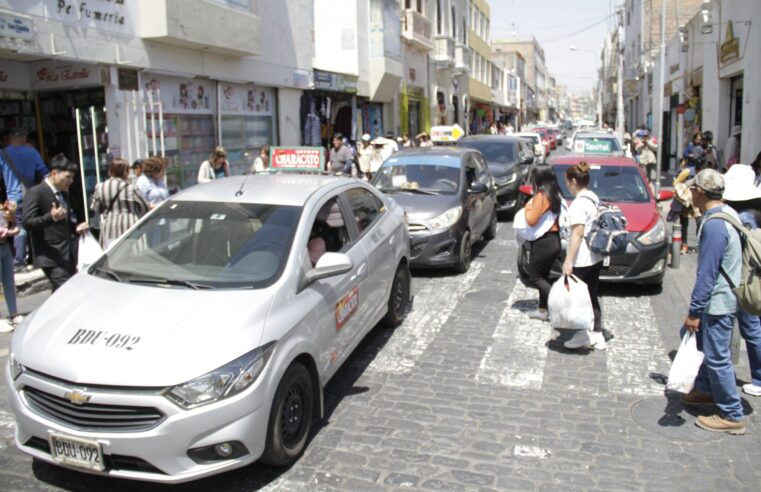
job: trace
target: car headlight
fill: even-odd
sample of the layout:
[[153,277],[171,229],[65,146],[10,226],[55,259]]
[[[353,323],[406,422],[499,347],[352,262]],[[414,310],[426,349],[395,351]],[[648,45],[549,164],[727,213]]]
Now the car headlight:
[[24,366],[19,363],[16,359],[14,353],[11,353],[9,359],[10,374],[13,381],[15,381],[25,370]]
[[666,237],[666,230],[665,225],[662,219],[658,219],[658,223],[648,231],[639,236],[637,239],[641,244],[648,246],[665,241]]
[[442,214],[426,221],[432,230],[443,230],[447,229],[456,223],[460,218],[462,214],[462,207],[458,206],[448,210]]
[[500,177],[496,177],[495,180],[498,185],[502,186],[514,183],[517,179],[517,175],[516,171],[511,173]]
[[166,397],[183,408],[188,409],[215,402],[242,392],[254,382],[262,372],[268,361],[275,347],[275,342],[271,342],[246,354],[219,368],[190,381],[176,386],[166,392]]

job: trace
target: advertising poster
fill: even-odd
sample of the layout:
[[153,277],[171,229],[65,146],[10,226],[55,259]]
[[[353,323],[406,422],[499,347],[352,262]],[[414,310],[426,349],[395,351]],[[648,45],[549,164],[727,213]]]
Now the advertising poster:
[[325,158],[324,155],[324,149],[320,147],[270,147],[270,167],[274,170],[303,171],[311,171],[320,172],[324,167]]
[[143,74],[144,89],[151,97],[154,102],[161,102],[163,106],[163,112],[174,114],[213,114],[214,102],[214,86],[212,81],[154,76],[150,74]]

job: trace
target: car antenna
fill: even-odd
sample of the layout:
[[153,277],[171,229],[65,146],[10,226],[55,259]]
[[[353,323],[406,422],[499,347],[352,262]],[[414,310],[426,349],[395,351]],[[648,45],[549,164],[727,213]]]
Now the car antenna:
[[239,189],[235,192],[234,196],[238,197],[243,195],[243,189],[246,183],[248,178],[252,173],[248,173],[250,174],[246,174],[244,179]]

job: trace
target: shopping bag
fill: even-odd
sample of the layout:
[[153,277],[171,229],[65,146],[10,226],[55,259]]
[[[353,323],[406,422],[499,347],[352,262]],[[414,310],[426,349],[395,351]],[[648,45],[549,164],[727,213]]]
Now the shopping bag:
[[80,235],[78,250],[78,262],[77,267],[78,271],[81,271],[95,262],[102,256],[103,252],[98,242],[90,232]]
[[668,376],[667,389],[685,394],[691,392],[694,386],[694,382],[704,358],[704,354],[697,349],[696,335],[691,332],[686,332],[674,359]]
[[548,308],[550,316],[550,321],[553,328],[560,328],[580,330],[592,330],[594,323],[594,314],[587,285],[577,277],[573,275],[562,275],[552,286],[548,300]]

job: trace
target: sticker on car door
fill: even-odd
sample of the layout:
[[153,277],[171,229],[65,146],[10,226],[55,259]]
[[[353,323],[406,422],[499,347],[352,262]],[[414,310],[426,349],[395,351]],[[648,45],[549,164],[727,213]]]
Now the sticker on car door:
[[357,309],[359,305],[359,295],[358,286],[355,286],[345,295],[340,299],[336,305],[335,313],[336,327],[336,331],[340,331],[341,329],[351,317]]

